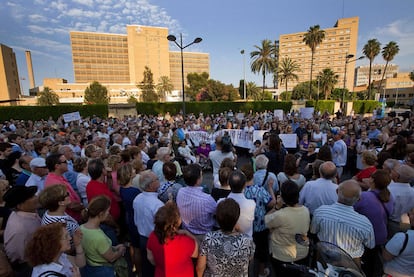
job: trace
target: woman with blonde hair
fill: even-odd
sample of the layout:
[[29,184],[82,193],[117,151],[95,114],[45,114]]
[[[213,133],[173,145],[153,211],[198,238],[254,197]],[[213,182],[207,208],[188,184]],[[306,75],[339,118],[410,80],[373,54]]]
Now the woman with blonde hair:
[[185,230],[179,230],[181,223],[181,219],[178,208],[174,202],[168,201],[164,206],[160,207],[155,215],[154,222],[155,226],[154,231],[150,234],[147,245],[147,255],[148,259],[155,267],[155,277],[169,276],[170,277],[194,277],[194,268],[192,258],[196,258],[198,255],[198,246],[195,237]]

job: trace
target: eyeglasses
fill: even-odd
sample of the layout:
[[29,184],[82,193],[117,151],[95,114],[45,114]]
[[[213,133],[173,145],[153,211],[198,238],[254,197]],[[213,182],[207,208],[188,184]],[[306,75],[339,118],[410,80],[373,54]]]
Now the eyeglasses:
[[66,160],[64,161],[60,161],[59,164],[67,164],[69,162]]

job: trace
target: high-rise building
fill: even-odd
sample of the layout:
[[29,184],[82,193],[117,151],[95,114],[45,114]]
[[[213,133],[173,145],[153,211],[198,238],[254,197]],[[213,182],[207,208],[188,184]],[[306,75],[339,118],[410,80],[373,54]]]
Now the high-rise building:
[[21,94],[20,83],[15,53],[14,54],[13,49],[3,44],[0,44],[0,102],[12,102],[18,99]]
[[[358,56],[356,52],[357,48],[358,28],[359,18],[357,17],[339,19],[333,27],[325,29],[325,37],[320,45],[318,45],[315,52],[312,73],[312,79],[315,80],[319,72],[326,68],[333,70],[339,77],[336,87],[343,88],[345,83],[345,87],[350,90],[353,90],[355,61]],[[279,63],[284,57],[288,57],[295,61],[299,64],[301,71],[296,73],[299,77],[298,81],[294,80],[288,82],[288,91],[292,90],[298,83],[309,81],[310,77],[311,59],[311,48],[302,41],[306,32],[299,32],[297,33],[280,35],[279,40]],[[346,57],[350,54],[355,56],[347,61]],[[345,70],[346,72],[346,80],[345,77]]]
[[[360,86],[364,85],[368,86],[369,78],[369,65],[367,66],[359,66],[355,68],[355,86]],[[371,82],[376,81],[380,81],[384,72],[385,68],[385,64],[373,64],[371,68]],[[399,72],[399,68],[398,65],[390,64],[387,65],[386,73],[384,77],[384,80],[388,78],[392,78]]]
[[[143,74],[146,66],[153,72],[154,83],[158,83],[160,76],[168,76],[174,86],[175,90],[181,90],[181,61],[180,52],[169,52],[168,28],[133,25],[126,26],[127,34],[116,34],[70,31],[75,81],[77,83],[85,83],[97,81],[103,84],[115,84],[119,83],[136,85],[143,81]],[[207,53],[183,52],[185,76],[189,73],[200,73],[205,72],[209,73],[209,56]]]

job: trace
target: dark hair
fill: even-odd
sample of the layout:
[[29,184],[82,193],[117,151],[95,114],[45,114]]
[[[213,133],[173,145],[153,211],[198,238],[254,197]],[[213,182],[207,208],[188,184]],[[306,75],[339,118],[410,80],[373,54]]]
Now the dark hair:
[[18,137],[22,137],[21,136],[15,133],[10,134],[8,136],[8,140],[12,142],[14,142]]
[[165,244],[169,239],[173,239],[177,233],[180,223],[180,216],[178,208],[176,204],[172,201],[168,201],[165,205],[159,208],[155,215],[154,220],[154,232],[160,244]]
[[297,162],[295,155],[291,154],[287,154],[285,157],[284,166],[284,173],[288,176],[292,176],[298,172],[298,167],[297,169],[296,160]]
[[227,167],[233,169],[235,168],[235,162],[230,158],[224,158],[221,163],[220,165],[220,169],[221,168]]
[[202,171],[202,169],[200,165],[196,164],[191,164],[187,166],[186,166],[183,171],[183,177],[186,184],[186,185],[191,186],[195,186],[197,182],[197,180],[201,177]]
[[317,159],[319,159],[325,161],[332,161],[332,155],[331,150],[329,146],[330,145],[324,144],[319,150],[318,154],[317,155]]
[[221,185],[229,184],[228,183],[229,177],[231,173],[233,170],[232,168],[224,167],[219,169],[219,181]]
[[246,182],[246,178],[245,174],[241,171],[240,170],[236,170],[232,172],[229,177],[229,184],[232,192],[235,193],[241,193],[243,190]]
[[129,148],[127,149],[125,149],[120,152],[120,156],[123,163],[126,163],[130,162],[131,158],[131,156]]
[[177,170],[176,165],[172,162],[167,162],[163,164],[163,168],[162,168],[164,176],[167,181],[170,181],[175,180],[177,174]]
[[299,201],[299,188],[297,184],[291,180],[286,180],[281,186],[281,196],[285,204],[289,206],[293,206],[297,204]]
[[58,153],[54,154],[52,154],[46,157],[46,158],[45,162],[47,167],[50,173],[55,171],[55,166],[60,163],[60,157],[65,155]]
[[61,242],[64,231],[66,224],[60,222],[57,222],[41,226],[35,231],[30,240],[26,246],[25,250],[25,254],[31,266],[35,267],[35,266],[43,264],[49,264],[53,262],[56,257],[60,253],[62,244]]
[[254,174],[253,165],[249,162],[247,163],[246,163],[241,166],[241,170],[244,174],[246,176],[246,180],[249,181],[253,179]]
[[0,152],[4,152],[6,149],[11,148],[12,148],[12,145],[10,143],[6,142],[0,142]]
[[390,198],[390,192],[387,188],[391,181],[391,177],[389,173],[385,170],[381,169],[377,169],[371,176],[374,182],[375,186],[375,188],[379,190],[379,197],[381,201],[381,202],[385,203],[389,202]]
[[96,180],[101,176],[105,166],[102,160],[100,159],[93,159],[89,161],[88,166],[88,172],[92,180]]
[[105,195],[100,195],[95,197],[89,202],[88,207],[88,208],[83,210],[82,214],[85,220],[99,216],[101,213],[106,211],[111,205],[111,200]]
[[219,225],[222,231],[229,232],[233,231],[234,227],[236,224],[239,218],[240,214],[240,207],[239,205],[234,199],[230,198],[226,198],[218,203],[216,210],[216,218]]
[[156,156],[157,151],[158,147],[157,146],[153,146],[148,149],[148,153],[147,153],[150,159],[154,159]]
[[222,153],[227,153],[231,152],[233,147],[230,136],[226,135],[221,138],[221,144],[222,148],[221,149]]

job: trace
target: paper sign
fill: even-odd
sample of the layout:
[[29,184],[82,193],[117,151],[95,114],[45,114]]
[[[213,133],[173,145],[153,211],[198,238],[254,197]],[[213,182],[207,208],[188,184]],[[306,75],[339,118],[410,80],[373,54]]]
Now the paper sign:
[[78,112],[71,112],[73,113],[69,113],[63,114],[63,118],[65,122],[69,122],[79,120],[81,120],[80,113]]
[[279,134],[279,138],[281,139],[283,144],[285,148],[297,148],[297,135],[295,134]]
[[277,109],[275,110],[274,111],[274,117],[279,119],[279,121],[283,121],[284,117],[284,115],[283,110]]
[[306,119],[311,119],[313,118],[314,108],[315,107],[308,107],[306,108],[300,108],[300,110],[301,118]]

